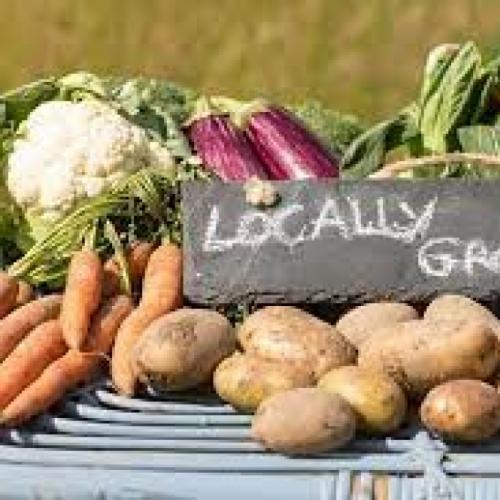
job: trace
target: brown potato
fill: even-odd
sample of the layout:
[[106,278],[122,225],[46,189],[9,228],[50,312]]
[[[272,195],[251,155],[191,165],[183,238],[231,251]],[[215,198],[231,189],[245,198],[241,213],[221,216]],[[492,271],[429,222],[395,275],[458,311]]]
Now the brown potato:
[[165,315],[154,321],[144,332],[137,343],[133,353],[134,363],[139,379],[145,382],[154,382],[163,389],[169,391],[177,391],[192,388],[209,381],[215,368],[220,361],[234,352],[236,345],[236,337],[231,326],[225,317],[215,311],[184,308]]
[[382,372],[364,369],[357,366],[345,366],[333,370],[324,375],[318,383],[318,387],[330,393],[339,395],[351,405],[358,417],[358,427],[368,433],[373,434],[387,434],[399,428],[403,422],[406,412],[407,404],[405,395],[401,388],[388,376]]
[[305,371],[314,373],[316,380],[329,370],[336,367],[351,364],[355,359],[355,349],[333,326],[297,308],[286,306],[271,306],[259,310],[250,315],[241,326],[238,335],[241,344],[244,350],[258,356],[295,364]]
[[371,303],[360,306],[353,309],[340,318],[336,325],[337,330],[352,344],[358,348],[380,328],[392,324],[413,320],[418,318],[418,312],[412,307],[404,303],[386,302]]
[[500,322],[492,312],[477,302],[465,296],[448,294],[441,296],[432,301],[427,308],[424,314],[424,319],[435,320],[470,320],[485,321],[495,333],[500,341]]
[[484,322],[443,320],[436,321],[428,320],[416,320],[387,327],[384,335],[379,338],[372,337],[363,344],[359,352],[358,365],[366,369],[381,370],[390,376],[412,397],[420,397],[435,386],[452,379],[465,378],[486,380],[494,373],[499,361],[498,346],[498,339],[492,331]]
[[252,423],[252,436],[268,449],[291,455],[314,454],[336,449],[348,443],[354,436],[355,432],[356,416],[350,405],[337,395],[330,394],[317,388],[299,388],[279,393],[265,400],[259,407]]
[[214,373],[214,386],[218,395],[237,409],[246,412],[253,413],[264,399],[276,393],[295,388],[312,386],[314,382],[312,373],[305,372],[292,365],[279,361],[261,358],[248,354],[236,353],[221,362]]
[[420,409],[421,420],[427,428],[447,439],[458,441],[470,442],[481,441],[493,436],[500,429],[500,397],[494,387],[483,382],[475,380],[454,380],[433,388],[425,398]]

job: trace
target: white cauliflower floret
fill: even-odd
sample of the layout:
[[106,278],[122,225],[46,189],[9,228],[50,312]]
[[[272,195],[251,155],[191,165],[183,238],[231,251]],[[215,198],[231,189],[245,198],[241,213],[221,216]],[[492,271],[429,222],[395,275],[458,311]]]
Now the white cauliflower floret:
[[162,167],[174,173],[175,164],[168,150],[156,141],[150,141],[145,131],[127,120],[111,107],[99,101],[88,100],[80,102],[52,101],[41,104],[28,117],[23,126],[23,137],[15,141],[13,150],[8,159],[7,174],[7,183],[9,191],[18,204],[24,207],[26,211],[48,220],[60,218],[81,199],[94,197],[108,190],[122,179],[144,167]]

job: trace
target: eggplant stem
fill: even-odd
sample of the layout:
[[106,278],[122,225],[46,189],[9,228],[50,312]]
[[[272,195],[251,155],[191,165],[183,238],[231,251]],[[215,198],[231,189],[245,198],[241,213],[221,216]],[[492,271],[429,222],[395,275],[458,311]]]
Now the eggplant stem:
[[397,174],[422,167],[436,167],[444,164],[463,163],[472,163],[482,167],[493,167],[500,170],[500,156],[491,155],[480,153],[451,153],[440,155],[428,156],[420,158],[412,158],[399,161],[384,165],[382,169],[370,175],[369,178],[374,179],[379,179],[395,177]]

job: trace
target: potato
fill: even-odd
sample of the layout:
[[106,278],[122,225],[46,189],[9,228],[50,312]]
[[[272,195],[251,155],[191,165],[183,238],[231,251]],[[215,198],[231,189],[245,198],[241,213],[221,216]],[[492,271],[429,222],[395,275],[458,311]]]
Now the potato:
[[427,428],[447,439],[458,441],[471,442],[484,440],[496,434],[500,427],[500,397],[492,386],[478,380],[453,380],[434,388],[425,398],[420,409],[421,420]]
[[355,433],[356,417],[350,405],[337,395],[330,394],[317,388],[299,388],[279,393],[263,401],[253,419],[251,432],[253,437],[260,442],[268,449],[290,455],[314,454],[336,449],[346,444],[353,438]]
[[355,349],[337,331],[333,326],[297,308],[286,306],[271,306],[259,310],[250,315],[243,323],[238,333],[238,337],[244,350],[258,356],[295,364],[302,370],[313,373],[316,381],[325,373],[335,367],[351,364],[355,359]]
[[435,386],[452,379],[465,378],[485,380],[493,374],[498,364],[499,359],[497,338],[490,328],[483,322],[446,320],[436,321],[428,320],[415,320],[386,327],[386,332],[379,338],[373,337],[361,345],[357,364],[363,368],[383,371],[394,379],[412,397],[420,397]]
[[500,320],[488,309],[477,302],[465,296],[448,294],[439,297],[430,303],[424,314],[424,318],[432,320],[445,320],[449,319],[456,320],[470,320],[485,321],[495,333],[500,341]]
[[138,372],[139,379],[146,383],[151,382],[165,390],[176,391],[193,388],[210,380],[214,369],[221,360],[233,353],[236,347],[236,336],[231,326],[225,317],[215,311],[185,308],[165,315],[154,321],[145,331],[137,343],[133,353],[134,364]]
[[371,336],[381,327],[397,323],[413,320],[418,318],[418,312],[412,307],[404,303],[386,302],[371,303],[360,306],[353,309],[340,318],[336,326],[337,330],[352,344],[358,348],[366,340]]
[[310,386],[314,384],[312,373],[305,372],[292,365],[279,361],[261,358],[248,354],[236,353],[221,362],[214,373],[214,386],[218,395],[237,409],[246,412],[253,413],[264,399],[276,393],[295,388]]
[[381,372],[361,368],[357,366],[344,366],[333,370],[324,375],[318,383],[318,387],[330,393],[339,395],[350,404],[356,413],[358,421],[358,428],[370,434],[386,434],[399,428],[405,417],[407,405],[405,395],[401,388],[388,376]]

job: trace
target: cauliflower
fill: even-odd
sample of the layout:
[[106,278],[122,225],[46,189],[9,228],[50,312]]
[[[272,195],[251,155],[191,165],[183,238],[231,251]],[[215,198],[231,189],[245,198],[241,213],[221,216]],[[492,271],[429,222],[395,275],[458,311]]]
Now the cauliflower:
[[150,140],[144,130],[130,122],[111,107],[97,100],[88,100],[80,102],[54,101],[45,102],[33,110],[21,128],[22,136],[14,142],[13,150],[8,159],[7,170],[7,186],[12,197],[25,211],[28,218],[40,218],[44,223],[56,221],[64,215],[81,200],[104,193],[122,179],[144,167],[160,167],[175,172],[175,164],[168,150],[158,142]]

